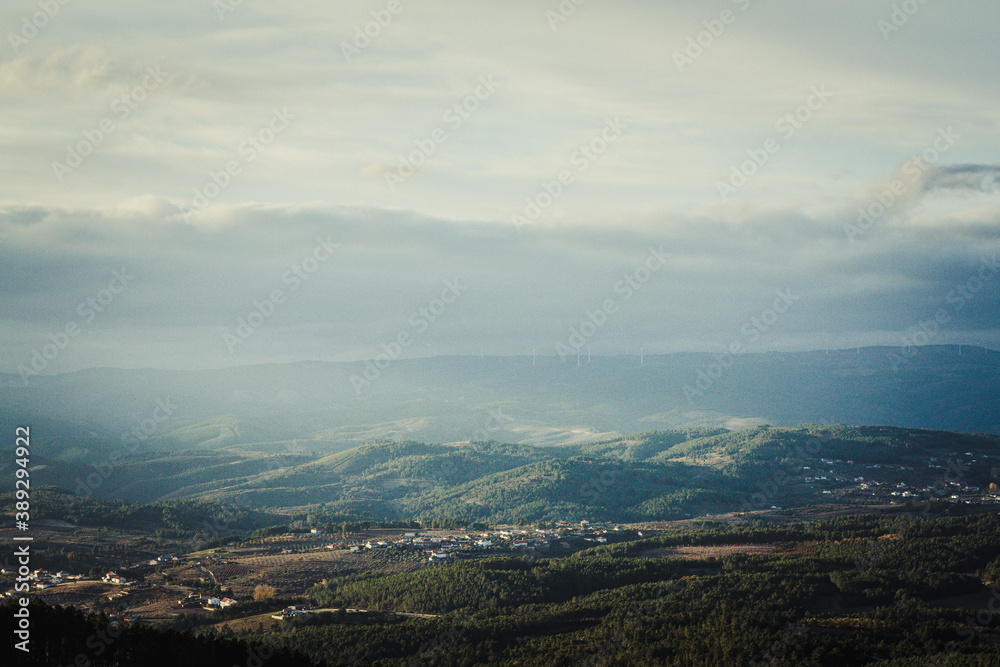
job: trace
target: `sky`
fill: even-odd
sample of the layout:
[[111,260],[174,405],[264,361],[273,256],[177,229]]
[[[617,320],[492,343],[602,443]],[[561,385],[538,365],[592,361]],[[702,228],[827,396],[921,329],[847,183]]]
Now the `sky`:
[[551,355],[589,349],[595,354],[793,350],[959,343],[999,347],[1000,89],[997,84],[999,5],[991,0],[945,2],[722,0],[715,2],[565,0],[475,3],[384,0],[347,2],[10,0],[0,10],[0,239],[0,372],[52,374],[93,367],[192,369],[307,360],[345,361],[452,354]]

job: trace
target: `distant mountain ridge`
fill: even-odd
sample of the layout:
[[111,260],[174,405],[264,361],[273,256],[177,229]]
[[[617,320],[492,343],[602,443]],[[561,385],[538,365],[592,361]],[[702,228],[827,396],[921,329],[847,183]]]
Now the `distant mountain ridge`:
[[589,441],[635,432],[708,426],[738,428],[762,424],[791,426],[802,423],[882,424],[965,432],[1000,433],[1000,353],[976,347],[930,346],[909,350],[904,358],[899,347],[792,353],[743,354],[730,357],[708,354],[644,355],[641,366],[637,355],[562,361],[556,357],[439,357],[392,361],[370,384],[357,392],[351,377],[365,372],[366,364],[316,362],[196,371],[97,369],[29,378],[27,386],[19,375],[0,375],[0,421],[9,432],[14,424],[31,424],[45,437],[58,439],[64,449],[89,448],[92,438],[162,448],[215,447],[281,451],[304,448],[313,451],[336,451],[377,439],[450,442],[486,439],[547,445]]

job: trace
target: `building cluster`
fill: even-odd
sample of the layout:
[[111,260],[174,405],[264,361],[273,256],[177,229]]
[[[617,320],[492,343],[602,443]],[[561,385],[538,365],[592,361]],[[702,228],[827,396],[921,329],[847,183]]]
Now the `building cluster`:
[[185,557],[175,554],[166,554],[158,556],[156,559],[152,559],[148,561],[148,565],[153,566],[178,564],[185,561]]
[[[45,569],[40,568],[32,571],[26,577],[31,581],[30,586],[37,590],[44,590],[63,583],[78,581],[87,579],[87,576],[82,574],[73,574],[67,571],[63,571],[52,573]],[[0,578],[12,580],[17,576],[15,571],[4,568],[0,570]],[[4,597],[14,597],[19,595],[13,587],[4,592]]]
[[990,464],[990,456],[967,453],[951,452],[946,458],[929,457],[926,467],[901,464],[875,463],[863,464],[836,459],[820,459],[821,466],[816,469],[805,467],[803,482],[813,487],[824,487],[822,494],[835,494],[841,497],[856,496],[867,501],[902,502],[919,499],[926,500],[949,500],[966,504],[1000,504],[1000,490],[995,483],[984,489],[968,480],[970,465]]
[[191,593],[184,599],[178,600],[179,606],[183,608],[200,608],[214,610],[226,608],[237,604],[237,601],[227,597],[218,597],[195,593]]
[[[349,545],[351,551],[390,549],[421,550],[426,553],[428,562],[434,564],[448,563],[465,556],[481,555],[486,552],[546,551],[553,548],[571,549],[575,546],[579,547],[605,543],[615,536],[623,537],[627,534],[620,526],[610,529],[583,521],[578,524],[558,524],[553,528],[521,529],[500,529],[460,535],[434,536],[422,536],[417,532],[408,532],[394,540],[371,540]],[[326,547],[333,550],[338,545],[330,544]]]
[[102,577],[102,581],[113,584],[122,585],[130,585],[137,582],[128,578],[127,576],[119,574],[113,571],[110,571]]
[[272,615],[271,618],[278,620],[288,620],[300,616],[305,615],[307,607],[303,604],[298,604],[287,607],[283,610]]
[[129,625],[133,624],[141,620],[140,616],[126,612],[122,613],[117,613],[113,612],[106,615],[110,626],[116,628],[121,627],[122,624]]

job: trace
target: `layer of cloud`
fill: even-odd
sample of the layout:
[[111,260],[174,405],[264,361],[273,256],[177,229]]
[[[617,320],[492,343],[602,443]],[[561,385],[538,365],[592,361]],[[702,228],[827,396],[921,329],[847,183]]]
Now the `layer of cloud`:
[[[100,365],[199,367],[301,359],[345,360],[371,357],[405,330],[418,342],[406,355],[552,352],[588,319],[606,320],[586,341],[597,354],[614,354],[643,346],[649,351],[720,350],[737,338],[759,349],[811,349],[897,342],[902,334],[943,307],[951,314],[941,341],[994,342],[999,295],[993,273],[956,310],[954,292],[995,262],[1000,246],[1000,205],[988,196],[967,216],[961,209],[933,224],[915,224],[912,217],[885,219],[852,240],[845,230],[855,215],[848,204],[827,218],[788,209],[762,210],[731,221],[720,206],[714,215],[686,216],[676,212],[635,214],[626,219],[518,228],[508,223],[452,220],[373,208],[318,205],[216,205],[186,221],[173,202],[148,197],[101,209],[83,209],[6,206],[0,214],[0,230],[8,235],[0,250],[4,370],[13,371],[53,334],[75,321],[84,329],[72,349],[51,364],[53,371]],[[795,305],[762,335],[748,341],[741,329],[773,304],[778,290],[795,295]],[[136,277],[101,313],[92,314],[86,305],[117,273]],[[251,337],[231,350],[226,338],[257,309],[267,315]],[[458,281],[460,296],[437,317],[417,316],[439,297],[450,281]],[[610,299],[616,310],[605,318],[598,313]],[[283,298],[273,309],[266,303],[277,289]]]
[[[946,336],[984,343],[996,340],[996,289],[987,285],[957,306],[951,295],[997,249],[996,146],[1000,145],[1000,107],[993,63],[1000,5],[982,0],[953,5],[926,3],[897,30],[885,31],[894,3],[851,0],[834,4],[728,2],[714,8],[679,2],[588,2],[554,23],[560,4],[517,0],[499,5],[402,2],[403,11],[345,52],[385,3],[328,2],[215,4],[197,0],[142,6],[101,1],[65,4],[33,35],[0,54],[0,142],[5,158],[0,167],[1,370],[14,370],[55,332],[82,318],[78,310],[124,268],[137,277],[47,368],[47,372],[98,365],[196,367],[303,359],[354,359],[372,356],[456,277],[469,287],[406,354],[550,351],[607,299],[624,300],[614,286],[661,245],[672,259],[587,341],[595,351],[721,349],[772,302],[777,288],[802,293],[794,308],[753,345],[802,348],[895,342],[938,306],[950,309]],[[289,299],[232,355],[222,337],[277,288]],[[328,237],[340,246],[293,293],[286,275]],[[0,24],[19,35],[38,8],[34,2],[14,2],[0,9]],[[718,36],[709,34],[723,8],[735,17]],[[514,213],[531,220],[519,233],[512,223]],[[166,73],[150,88],[149,70]]]

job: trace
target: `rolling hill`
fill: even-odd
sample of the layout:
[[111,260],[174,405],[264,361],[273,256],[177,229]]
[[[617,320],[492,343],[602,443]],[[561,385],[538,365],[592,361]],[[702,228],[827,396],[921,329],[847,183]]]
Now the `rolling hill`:
[[[763,427],[733,431],[715,428],[648,432],[596,442],[543,447],[479,441],[447,444],[382,441],[335,453],[275,453],[205,449],[137,453],[110,466],[79,467],[56,459],[43,459],[31,475],[34,483],[58,486],[90,496],[148,502],[184,499],[228,503],[254,508],[307,510],[334,519],[370,518],[399,520],[447,518],[494,523],[584,519],[616,522],[662,520],[776,506],[791,507],[823,502],[870,504],[913,499],[989,502],[990,484],[1000,483],[1000,436],[874,426],[804,425],[795,428]],[[88,485],[103,470],[108,471],[107,482]]]

